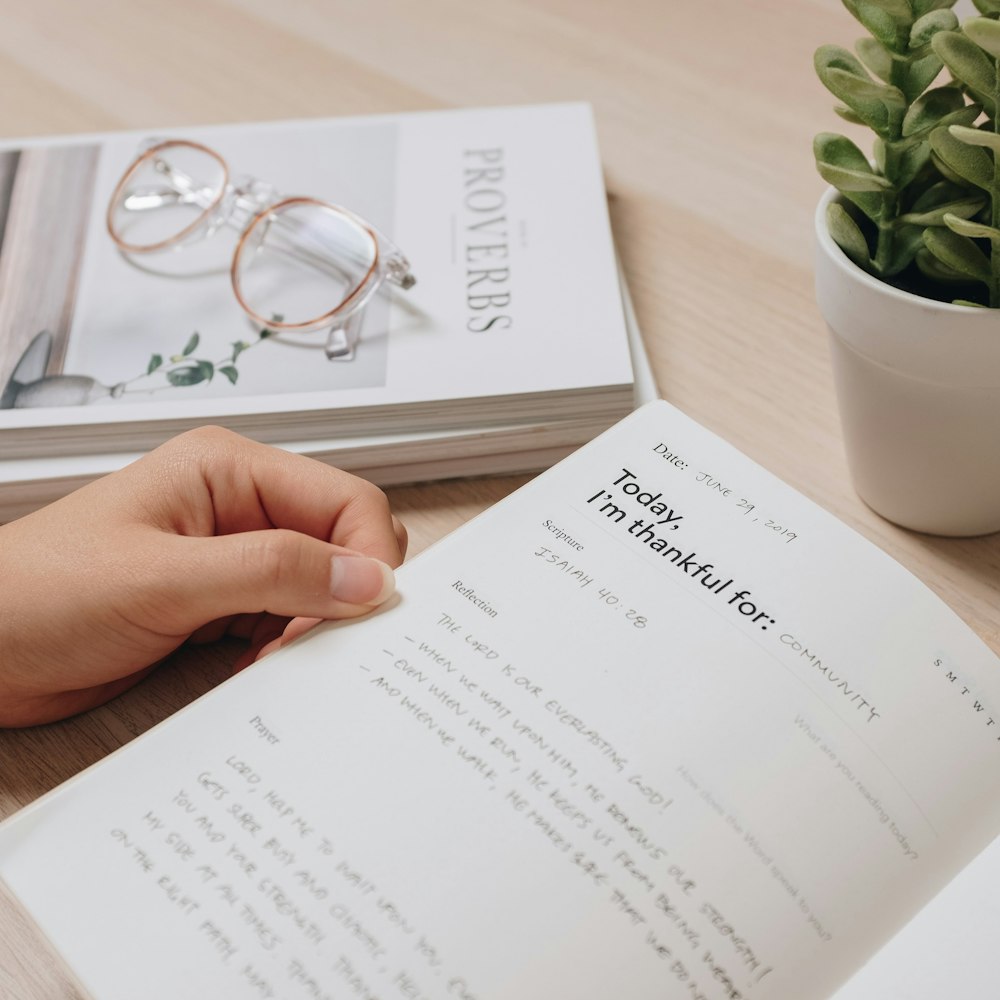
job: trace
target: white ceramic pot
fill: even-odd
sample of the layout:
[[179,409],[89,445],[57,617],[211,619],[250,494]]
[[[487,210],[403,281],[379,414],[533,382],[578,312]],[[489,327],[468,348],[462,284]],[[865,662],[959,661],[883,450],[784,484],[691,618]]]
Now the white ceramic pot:
[[1000,531],[1000,310],[957,306],[926,299],[892,288],[858,268],[836,245],[826,229],[826,207],[838,194],[831,189],[820,200],[815,218],[817,238],[816,291],[819,308],[828,325],[834,375],[849,466],[857,493],[879,514],[902,527],[940,535],[968,536]]

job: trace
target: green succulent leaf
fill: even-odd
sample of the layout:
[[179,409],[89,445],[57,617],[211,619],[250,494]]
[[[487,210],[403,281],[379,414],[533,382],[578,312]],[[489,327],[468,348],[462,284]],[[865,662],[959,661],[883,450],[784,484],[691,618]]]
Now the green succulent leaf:
[[851,140],[845,136],[835,133],[824,132],[816,135],[813,142],[813,148],[816,159],[834,165],[849,169],[871,173],[872,169],[863,151]]
[[953,299],[951,304],[977,308],[986,308],[985,304],[981,302],[976,302],[964,299]]
[[958,30],[959,22],[957,17],[951,9],[937,9],[926,13],[919,17],[914,23],[910,33],[909,42],[910,49],[917,49],[929,43],[934,35],[941,31]]
[[823,84],[867,125],[879,134],[889,136],[901,120],[907,107],[904,95],[898,88],[879,83],[872,79],[861,62],[847,50],[837,46],[827,45],[817,50],[814,61],[817,74]]
[[887,192],[892,190],[892,185],[885,178],[871,172],[853,171],[833,166],[822,162],[817,162],[818,170],[822,178],[840,191],[846,193],[872,193]]
[[915,263],[920,272],[932,282],[945,283],[963,283],[969,280],[964,273],[956,271],[946,265],[932,254],[925,246],[923,249],[919,250],[915,257]]
[[871,273],[873,266],[867,241],[859,226],[841,204],[834,202],[828,206],[826,218],[828,229],[832,238],[850,259],[859,266]]
[[891,138],[896,121],[901,122],[906,110],[906,103],[903,93],[897,88],[861,79],[844,70],[834,68],[827,71],[824,81],[830,90],[861,118],[862,122],[879,134]]
[[969,89],[977,100],[984,105],[988,113],[992,114],[995,109],[995,102],[992,95],[996,82],[996,70],[993,62],[979,46],[962,32],[940,32],[934,36],[931,43],[934,51],[955,77]]
[[[887,10],[875,3],[869,2],[857,2],[854,15],[873,37],[887,47],[896,50],[901,47],[902,34],[900,20],[907,26],[913,14],[902,4],[896,18]],[[896,6],[894,3],[885,6]]]
[[946,128],[938,128],[931,133],[929,141],[935,157],[950,173],[985,190],[990,190],[993,184],[993,159],[987,151],[979,147],[970,145],[953,134],[952,130],[955,126]]
[[1000,15],[1000,0],[973,0],[975,7],[984,15]]
[[967,219],[979,212],[984,206],[986,202],[985,196],[970,196],[962,199],[943,202],[939,205],[919,211],[915,210],[904,214],[899,217],[898,222],[902,224],[910,224],[923,227],[945,225],[945,215],[951,215],[958,218]]
[[892,184],[885,178],[875,173],[863,153],[849,138],[831,133],[822,133],[814,139],[814,152],[819,173],[830,184],[845,192],[883,192],[892,190]]
[[153,354],[151,357],[147,367],[147,375],[152,373],[162,366],[163,362],[163,357],[159,354]]
[[886,273],[890,275],[898,274],[907,268],[913,261],[916,255],[924,247],[924,234],[922,226],[914,225],[904,225],[897,230],[893,243],[891,256],[888,268]]
[[912,0],[912,6],[914,14],[918,19],[931,11],[953,7],[957,0]]
[[908,110],[903,120],[902,127],[903,136],[917,135],[928,130],[938,124],[946,117],[967,108],[962,91],[952,86],[943,86],[926,92],[915,100]]
[[991,273],[989,260],[972,239],[954,232],[947,228],[940,227],[926,230],[924,236],[925,247],[939,261],[952,271],[971,279],[985,283],[990,281]]
[[948,132],[955,138],[970,146],[981,147],[990,150],[995,154],[1000,151],[1000,136],[993,132],[981,129],[953,125],[948,127]]
[[945,225],[954,233],[974,239],[988,239],[995,248],[1000,241],[1000,230],[987,224],[973,221],[961,217],[956,214],[949,213],[944,218]]
[[927,55],[913,61],[906,69],[902,89],[907,101],[911,102],[915,100],[930,86],[940,73],[943,65],[940,58],[930,50]]
[[962,25],[962,31],[977,45],[995,59],[1000,57],[1000,21],[984,17],[967,19]]
[[834,109],[835,113],[844,120],[852,124],[859,125],[865,125],[864,121],[848,108],[841,106],[836,106]]
[[924,211],[952,202],[958,201],[966,197],[976,197],[985,200],[985,196],[972,192],[965,186],[945,180],[939,180],[922,191],[911,206],[911,210],[919,212]]
[[924,142],[903,151],[899,159],[893,182],[896,188],[902,190],[914,181],[930,160],[930,146]]
[[882,138],[876,137],[873,143],[873,158],[878,171],[884,175],[886,166],[887,154],[886,145]]
[[909,0],[842,0],[844,6],[854,17],[860,21],[866,8],[874,8],[881,11],[886,15],[902,23],[910,23],[913,19],[913,12]]
[[890,83],[893,75],[893,55],[884,45],[874,38],[866,37],[857,40],[855,48],[865,67],[886,83]]
[[979,118],[982,113],[982,106],[978,104],[970,104],[949,114],[942,118],[938,124],[941,126],[959,125],[970,126]]
[[231,365],[221,366],[218,371],[222,374],[234,385],[237,383],[239,373],[237,369]]
[[870,192],[846,191],[841,192],[845,200],[857,207],[866,217],[876,223],[881,221],[885,213],[885,204],[886,200],[883,194]]

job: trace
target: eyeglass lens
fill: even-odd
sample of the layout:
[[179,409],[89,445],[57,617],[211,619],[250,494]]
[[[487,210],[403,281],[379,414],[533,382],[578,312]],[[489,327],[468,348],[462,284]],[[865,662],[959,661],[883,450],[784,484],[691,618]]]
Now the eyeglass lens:
[[225,192],[227,172],[224,162],[208,150],[192,144],[178,142],[163,144],[140,158],[125,177],[110,208],[108,220],[112,235],[123,244],[132,250],[150,250],[179,240],[198,227],[219,203]]
[[377,259],[377,246],[374,237],[353,218],[331,206],[309,199],[288,199],[260,215],[246,233],[234,265],[234,279],[237,293],[248,310],[265,319],[278,319],[288,325],[307,325],[329,316],[359,292],[373,272]]

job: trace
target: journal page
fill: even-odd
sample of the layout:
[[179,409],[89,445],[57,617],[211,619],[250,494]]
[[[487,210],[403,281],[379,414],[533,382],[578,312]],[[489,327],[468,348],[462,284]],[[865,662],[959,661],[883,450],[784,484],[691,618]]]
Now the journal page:
[[996,946],[996,935],[1000,920],[1000,903],[995,889],[1000,882],[1000,841],[994,841],[880,951],[836,993],[835,1000],[939,1000],[943,997],[989,997],[995,993],[1000,977],[1000,958]]
[[999,674],[995,657],[937,598],[889,558],[666,403],[654,402],[423,555],[399,574],[399,599],[364,621],[323,626],[227,683],[0,828],[0,873],[98,1000],[198,995],[234,998],[410,998],[474,1000],[629,997],[680,1000],[818,1000],[826,997],[1000,829]]

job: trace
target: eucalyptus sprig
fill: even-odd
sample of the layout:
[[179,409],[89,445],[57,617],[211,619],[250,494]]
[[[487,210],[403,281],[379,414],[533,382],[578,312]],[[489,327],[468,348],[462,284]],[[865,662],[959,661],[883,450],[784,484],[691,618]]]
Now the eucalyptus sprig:
[[843,0],[844,6],[870,33],[856,44],[857,55],[835,45],[822,46],[815,54],[815,67],[820,80],[843,104],[834,110],[847,121],[866,126],[874,133],[871,160],[852,140],[841,134],[821,133],[813,143],[819,173],[842,194],[842,200],[830,205],[827,221],[831,235],[852,260],[877,277],[889,280],[908,270],[923,247],[928,227],[945,228],[945,217],[963,220],[975,216],[986,202],[982,193],[969,187],[960,176],[950,181],[931,161],[931,137],[942,128],[971,126],[981,114],[983,106],[970,100],[962,86],[954,81],[932,88],[945,63],[934,40],[941,34],[954,34],[960,26],[952,8],[956,0]]
[[[257,338],[251,341],[240,340],[230,343],[231,350],[224,358],[214,361],[193,356],[201,340],[199,332],[192,333],[181,351],[166,358],[158,353],[152,354],[145,371],[121,383],[122,391],[142,391],[135,389],[129,390],[125,388],[153,376],[166,378],[166,384],[159,388],[186,387],[212,381],[216,374],[221,374],[234,386],[240,377],[237,362],[242,354],[271,337],[273,331],[264,327],[259,332]],[[281,323],[281,316],[274,316],[273,321]]]

